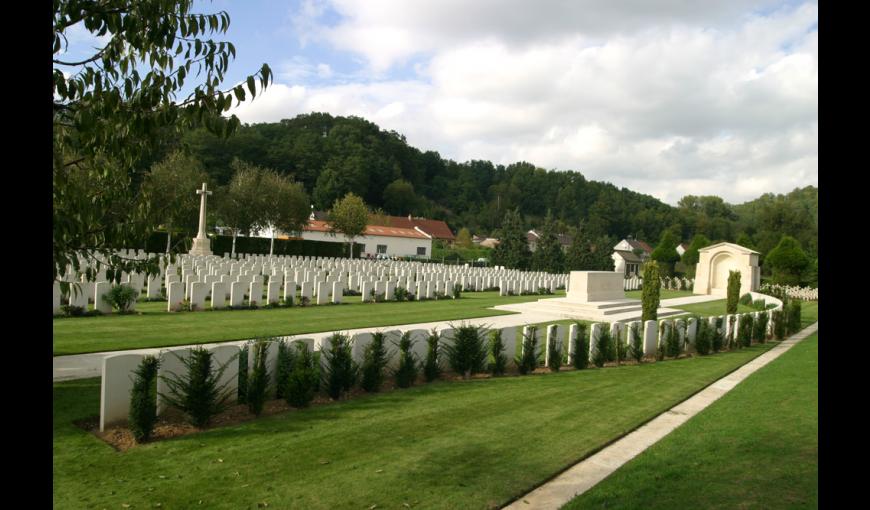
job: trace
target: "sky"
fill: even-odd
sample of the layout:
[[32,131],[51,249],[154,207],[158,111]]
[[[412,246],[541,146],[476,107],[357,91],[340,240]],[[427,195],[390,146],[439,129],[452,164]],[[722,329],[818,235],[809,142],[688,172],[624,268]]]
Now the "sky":
[[674,206],[683,195],[717,195],[732,203],[742,203],[768,192],[783,193],[818,182],[818,8],[816,2],[754,0],[535,0],[292,0],[196,0],[194,12],[228,11],[232,26],[220,39],[232,41],[238,51],[224,82],[230,87],[268,62],[275,80],[264,92],[229,111],[245,123],[273,122],[314,111],[365,117],[382,128],[404,134],[409,144],[459,162],[480,159],[504,165],[523,160],[550,170],[575,170],[590,178],[654,196]]

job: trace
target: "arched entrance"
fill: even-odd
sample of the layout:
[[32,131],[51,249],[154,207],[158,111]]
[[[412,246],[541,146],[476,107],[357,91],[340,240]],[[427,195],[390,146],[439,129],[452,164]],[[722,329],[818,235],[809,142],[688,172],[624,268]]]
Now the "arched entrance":
[[727,295],[728,280],[730,271],[739,270],[740,265],[738,259],[728,252],[721,252],[716,254],[711,258],[710,273],[710,294],[717,295]]

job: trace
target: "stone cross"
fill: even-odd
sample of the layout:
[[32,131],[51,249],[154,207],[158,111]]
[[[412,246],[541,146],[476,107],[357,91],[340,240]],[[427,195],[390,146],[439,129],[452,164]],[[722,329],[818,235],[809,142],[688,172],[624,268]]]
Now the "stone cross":
[[205,231],[206,213],[206,207],[207,195],[210,195],[214,192],[207,190],[207,183],[202,183],[202,189],[196,190],[196,194],[201,195],[201,200],[199,220],[199,226],[198,233],[197,237],[202,239],[206,237]]

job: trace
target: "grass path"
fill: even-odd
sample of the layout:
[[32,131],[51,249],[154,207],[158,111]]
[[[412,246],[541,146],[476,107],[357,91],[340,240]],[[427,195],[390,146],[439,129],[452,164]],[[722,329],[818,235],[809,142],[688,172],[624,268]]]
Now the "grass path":
[[[454,320],[510,314],[511,312],[487,309],[495,305],[534,301],[542,296],[499,296],[497,292],[466,293],[458,300],[370,303],[355,302],[350,304],[251,310],[234,310],[172,313],[158,312],[133,315],[110,315],[93,317],[59,318],[53,320],[53,353],[58,355],[239,340],[261,336],[295,335],[314,332]],[[144,303],[153,307],[164,303]],[[564,297],[564,290],[555,295]]]
[[441,382],[289,413],[139,447],[121,454],[70,423],[98,412],[99,379],[80,380],[54,384],[53,410],[54,503],[57,508],[154,508],[255,508],[263,502],[274,508],[342,509],[381,508],[497,508],[602,446],[669,408],[770,348],[767,344],[728,353],[641,365],[461,382]]
[[602,508],[650,509],[693,508],[727,509],[734,508],[818,508],[818,336],[817,332],[796,345],[662,440],[622,467],[595,487],[563,507],[567,510]]

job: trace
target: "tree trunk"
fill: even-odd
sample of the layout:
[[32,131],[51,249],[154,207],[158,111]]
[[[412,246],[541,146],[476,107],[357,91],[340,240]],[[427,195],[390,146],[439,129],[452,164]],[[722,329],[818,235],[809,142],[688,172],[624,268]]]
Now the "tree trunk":
[[351,238],[349,245],[349,258],[352,259],[353,259],[353,241]]
[[269,255],[272,256],[273,254],[274,240],[274,231],[273,229],[272,233],[270,245],[270,251]]
[[231,257],[233,258],[235,257],[236,249],[236,243],[237,231],[233,229],[233,237],[232,242]]
[[170,252],[171,240],[171,230],[168,230],[167,233],[168,233],[167,237],[166,254],[169,254]]

